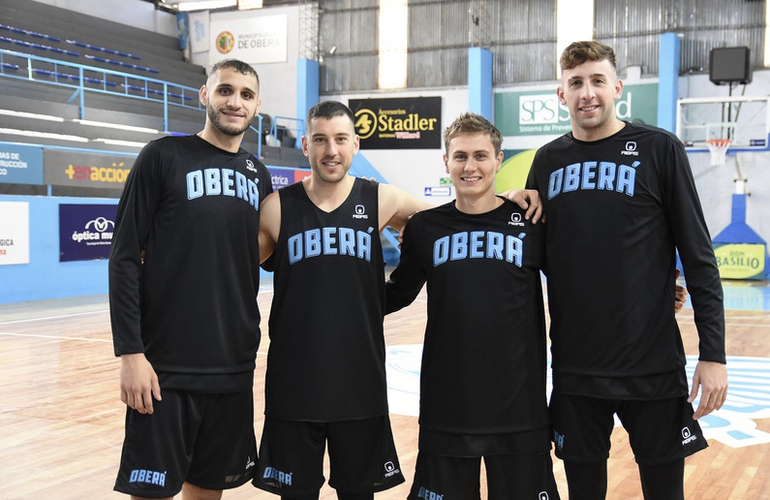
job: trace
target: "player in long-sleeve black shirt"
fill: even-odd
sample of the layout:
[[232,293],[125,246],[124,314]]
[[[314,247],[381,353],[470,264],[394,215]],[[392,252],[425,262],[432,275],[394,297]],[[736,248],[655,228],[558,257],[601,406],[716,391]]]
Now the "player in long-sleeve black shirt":
[[253,68],[239,61],[229,60],[215,65],[199,97],[208,110],[204,131],[187,137],[168,137],[150,142],[139,155],[128,178],[119,206],[109,266],[111,319],[115,354],[121,358],[121,400],[127,404],[126,436],[116,490],[139,497],[172,497],[183,488],[186,495],[238,486],[252,478],[257,456],[253,425],[253,374],[260,335],[256,298],[259,287],[259,214],[261,200],[272,191],[269,172],[255,157],[240,147],[243,136],[259,109],[258,78]]
[[[721,285],[711,243],[684,148],[675,136],[657,128],[624,122],[615,118],[614,103],[621,95],[623,84],[616,76],[614,51],[600,42],[577,42],[566,48],[561,58],[562,76],[558,96],[569,109],[572,131],[541,148],[535,156],[527,186],[540,192],[546,215],[546,253],[554,383],[550,407],[557,455],[564,459],[571,500],[604,498],[606,491],[606,463],[614,413],[627,430],[640,470],[645,499],[683,499],[684,458],[707,446],[696,419],[722,406],[726,396],[725,335]],[[675,258],[678,249],[695,312],[700,354],[689,399],[682,340],[670,304],[674,298]],[[696,413],[690,404],[700,390],[702,396]]]
[[543,263],[544,225],[530,223],[521,207],[494,195],[494,178],[502,163],[500,132],[483,117],[469,113],[458,118],[443,134],[446,145],[445,164],[457,194],[456,201],[415,214],[404,231],[401,259],[386,285],[386,312],[395,311],[411,303],[427,281],[428,313],[421,369],[419,456],[410,499],[439,498],[478,498],[480,466],[483,457],[487,473],[488,496],[491,500],[521,498],[559,498],[552,473],[550,434],[546,397],[546,339],[540,272]]

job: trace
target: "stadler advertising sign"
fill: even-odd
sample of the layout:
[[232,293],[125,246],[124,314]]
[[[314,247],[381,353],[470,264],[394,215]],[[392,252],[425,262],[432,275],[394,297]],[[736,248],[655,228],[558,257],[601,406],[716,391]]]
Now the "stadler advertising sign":
[[349,106],[354,113],[356,134],[360,137],[361,149],[441,149],[441,97],[421,97],[418,98],[368,99],[350,99]]

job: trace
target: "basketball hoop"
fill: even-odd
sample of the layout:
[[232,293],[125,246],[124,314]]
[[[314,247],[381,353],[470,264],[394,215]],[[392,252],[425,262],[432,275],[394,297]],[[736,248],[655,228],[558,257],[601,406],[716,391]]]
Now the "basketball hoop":
[[731,139],[708,139],[706,142],[711,155],[711,166],[720,166],[725,164],[727,150],[728,150],[731,144]]

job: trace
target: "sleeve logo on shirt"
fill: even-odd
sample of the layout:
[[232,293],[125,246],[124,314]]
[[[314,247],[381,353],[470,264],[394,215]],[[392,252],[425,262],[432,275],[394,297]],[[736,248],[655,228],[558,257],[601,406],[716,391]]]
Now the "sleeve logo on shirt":
[[246,162],[246,166],[247,170],[257,173],[257,169],[253,162],[249,159],[247,159]]

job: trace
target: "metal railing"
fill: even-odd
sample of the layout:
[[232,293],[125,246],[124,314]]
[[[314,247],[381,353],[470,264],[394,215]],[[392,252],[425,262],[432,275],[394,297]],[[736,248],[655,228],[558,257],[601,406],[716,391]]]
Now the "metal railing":
[[[79,119],[86,119],[86,97],[88,93],[103,94],[141,100],[161,104],[163,113],[163,133],[173,133],[169,129],[169,107],[173,106],[205,112],[205,107],[199,102],[198,89],[191,87],[151,78],[33,55],[4,49],[0,49],[0,76],[26,81],[53,85],[75,90],[66,103],[71,104],[75,99],[79,99]],[[258,128],[249,126],[257,135],[257,157],[262,158],[262,116],[258,115],[259,121]]]

